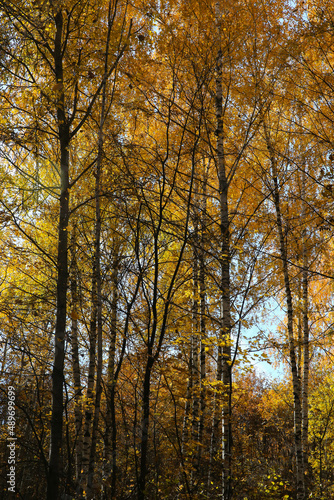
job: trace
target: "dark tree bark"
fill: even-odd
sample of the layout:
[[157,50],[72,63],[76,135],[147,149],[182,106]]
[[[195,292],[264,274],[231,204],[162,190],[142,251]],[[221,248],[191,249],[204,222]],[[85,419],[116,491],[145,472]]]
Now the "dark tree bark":
[[78,273],[76,257],[76,227],[74,226],[71,240],[71,298],[72,302],[71,313],[71,336],[72,358],[72,366],[75,395],[75,408],[74,406],[76,435],[75,444],[75,475],[77,486],[79,485],[80,475],[82,460],[82,440],[83,442],[82,425],[83,416],[82,411],[82,394],[81,375],[79,355],[78,328],[78,290],[77,273]]
[[231,373],[231,311],[230,288],[230,233],[228,199],[228,186],[224,148],[223,98],[222,75],[221,20],[220,22],[221,14],[219,5],[218,3],[216,15],[218,22],[218,50],[216,68],[216,116],[217,156],[220,208],[221,250],[221,290],[222,314],[220,340],[222,344],[222,367],[221,369],[224,389],[223,398],[222,423],[222,463],[223,467],[222,478],[222,499],[229,500],[232,496],[232,438],[231,405],[232,382]]
[[68,118],[65,111],[65,104],[63,70],[62,36],[63,32],[63,14],[59,10],[55,16],[54,61],[56,82],[59,87],[57,103],[57,111],[58,133],[60,148],[60,175],[61,179],[60,194],[60,206],[58,236],[57,281],[57,308],[54,346],[55,350],[52,377],[52,410],[50,451],[47,496],[48,500],[57,500],[59,494],[60,460],[62,441],[63,419],[63,393],[64,371],[64,344],[66,329],[67,299],[68,265],[68,231],[69,209],[69,155],[70,133]]
[[302,215],[303,221],[302,242],[303,252],[302,290],[303,318],[303,373],[302,396],[302,442],[304,467],[305,489],[305,498],[308,498],[308,476],[306,477],[305,473],[309,471],[309,465],[308,456],[309,448],[308,443],[309,421],[309,372],[310,360],[309,337],[309,299],[308,295],[309,283],[309,274],[308,251],[307,243],[306,196],[306,173],[303,169],[302,176],[302,195],[303,211]]
[[201,194],[202,198],[200,204],[201,210],[200,219],[201,233],[199,253],[199,287],[200,309],[200,337],[201,341],[200,346],[200,412],[198,430],[198,451],[197,456],[198,463],[197,467],[200,472],[202,455],[205,445],[204,440],[204,436],[206,405],[206,398],[207,394],[206,385],[206,353],[207,345],[206,316],[206,268],[205,255],[207,223],[206,210],[206,179],[204,174],[203,187]]
[[274,147],[272,143],[267,125],[264,123],[265,138],[270,159],[272,172],[272,183],[273,181],[272,195],[276,212],[276,219],[279,241],[279,245],[284,281],[288,320],[287,321],[287,326],[289,345],[289,354],[291,367],[293,387],[294,407],[294,433],[297,475],[296,473],[297,493],[297,500],[305,500],[304,470],[303,450],[302,441],[302,392],[300,374],[298,370],[293,324],[294,313],[292,295],[288,265],[287,245],[285,241],[281,207],[279,183],[278,178],[277,161]]

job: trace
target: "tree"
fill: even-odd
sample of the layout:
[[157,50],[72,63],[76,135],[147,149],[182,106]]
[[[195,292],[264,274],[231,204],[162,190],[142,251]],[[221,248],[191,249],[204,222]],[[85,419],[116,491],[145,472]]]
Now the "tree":
[[[62,441],[64,358],[64,347],[66,328],[68,272],[68,240],[69,206],[69,191],[78,179],[70,179],[70,142],[82,130],[107,79],[114,70],[125,49],[127,42],[122,42],[123,32],[115,31],[115,35],[118,40],[116,54],[106,70],[102,71],[96,82],[85,84],[86,71],[81,62],[95,61],[97,76],[104,63],[96,58],[92,60],[90,55],[90,47],[78,45],[78,41],[97,34],[97,29],[93,22],[97,13],[103,40],[104,34],[104,13],[92,3],[85,7],[85,14],[81,4],[42,4],[33,12],[27,4],[23,2],[19,4],[7,3],[1,5],[7,24],[15,35],[15,41],[6,53],[9,63],[15,62],[18,66],[17,74],[10,73],[14,84],[23,82],[31,88],[34,96],[30,108],[23,109],[22,114],[27,123],[26,130],[42,131],[44,136],[52,140],[53,146],[58,149],[56,162],[59,162],[59,212],[57,266],[57,290],[54,359],[52,381],[52,411],[50,452],[48,476],[48,498],[58,498],[60,467],[60,452]],[[48,125],[44,120],[37,120],[35,103],[50,116],[51,121]],[[3,100],[12,101],[16,109],[20,109],[20,95],[14,96],[3,93]],[[32,53],[31,65],[25,62],[25,52],[28,48]],[[37,71],[37,65],[43,67],[44,75],[42,82]],[[17,55],[16,46],[20,46],[22,52]],[[110,37],[110,22],[107,28]],[[125,14],[118,12],[120,17]]]

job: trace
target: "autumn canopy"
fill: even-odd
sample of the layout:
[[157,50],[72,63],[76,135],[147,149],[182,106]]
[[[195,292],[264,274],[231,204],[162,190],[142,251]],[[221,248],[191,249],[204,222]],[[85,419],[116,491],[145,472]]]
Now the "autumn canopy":
[[334,6],[332,0],[138,0],[0,0],[0,409],[1,498],[64,500],[205,500],[328,500],[334,497],[334,358],[333,338],[334,132]]

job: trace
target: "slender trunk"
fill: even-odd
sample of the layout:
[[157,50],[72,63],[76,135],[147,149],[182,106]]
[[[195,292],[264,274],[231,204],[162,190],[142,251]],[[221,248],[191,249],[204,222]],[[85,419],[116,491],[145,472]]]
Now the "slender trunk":
[[222,381],[222,350],[221,345],[218,345],[217,355],[217,359],[216,380],[218,383],[214,390],[214,397],[213,408],[212,425],[210,443],[209,461],[208,480],[208,486],[209,492],[211,487],[211,478],[215,475],[216,469],[216,465],[222,463],[217,458],[219,447],[220,431],[219,433],[220,428],[219,424],[221,419],[221,387],[219,383]]
[[154,362],[154,358],[152,357],[152,353],[149,353],[147,362],[146,367],[143,388],[143,396],[142,401],[143,406],[142,411],[141,434],[141,454],[140,471],[138,489],[138,500],[144,500],[146,496],[146,492],[147,460],[148,442],[148,438],[150,407],[151,376]]
[[9,339],[7,337],[5,341],[4,350],[2,356],[1,362],[0,377],[1,378],[2,378],[6,370],[7,351],[7,348]]
[[232,496],[232,436],[231,413],[231,395],[232,389],[231,366],[231,315],[230,292],[230,236],[228,202],[228,186],[225,161],[224,146],[223,105],[222,72],[221,24],[221,15],[219,2],[216,3],[216,12],[218,27],[218,50],[216,68],[216,118],[217,126],[216,130],[217,142],[217,157],[220,203],[221,251],[221,284],[222,318],[221,326],[222,358],[223,363],[222,370],[222,374],[224,390],[222,416],[222,460],[223,464],[222,483],[222,496],[223,500],[230,500]]
[[[94,335],[93,341],[95,350],[95,342],[97,337],[97,358],[94,412],[91,433],[91,440],[87,439],[86,445],[85,465],[87,466],[88,453],[89,459],[87,475],[87,499],[92,498],[93,492],[93,479],[95,464],[97,437],[99,422],[102,387],[102,365],[103,361],[102,344],[102,301],[101,290],[102,286],[101,279],[101,251],[100,247],[101,233],[101,215],[100,198],[104,140],[103,133],[106,114],[106,109],[108,69],[108,60],[110,40],[112,24],[112,5],[110,0],[108,10],[108,31],[105,50],[104,72],[102,84],[102,97],[98,141],[98,149],[95,178],[95,223],[94,246],[94,255],[92,296],[93,306],[93,321],[95,321],[95,326],[92,324]],[[87,415],[87,438],[89,437],[89,428],[93,410],[89,407]],[[92,366],[92,374],[94,379],[94,369]]]
[[116,348],[117,326],[117,313],[118,291],[118,266],[119,252],[117,244],[114,242],[114,256],[113,261],[112,284],[111,318],[111,322],[108,367],[108,374],[106,392],[107,411],[106,416],[106,422],[104,442],[104,474],[105,480],[104,493],[106,498],[116,498],[116,461],[117,457],[116,452],[116,447],[117,437],[116,433],[115,402],[115,362]]
[[101,233],[101,215],[100,198],[102,171],[104,136],[103,138],[104,123],[106,115],[106,88],[108,73],[108,58],[111,28],[112,24],[111,17],[111,2],[109,2],[108,25],[108,33],[105,52],[105,64],[102,91],[102,97],[98,144],[98,152],[96,165],[95,184],[95,262],[96,302],[97,324],[97,364],[96,381],[95,400],[94,415],[92,427],[92,435],[90,453],[87,487],[87,497],[92,499],[93,491],[93,479],[95,464],[96,446],[100,412],[100,407],[102,388],[102,365],[103,361],[102,356],[102,302],[101,289],[102,285],[101,280],[101,251],[100,247]]
[[204,444],[204,428],[206,404],[206,348],[207,350],[206,341],[206,293],[205,270],[205,254],[204,256],[206,236],[205,238],[206,224],[206,197],[205,199],[206,191],[204,184],[203,195],[203,200],[200,221],[201,219],[201,239],[199,251],[199,284],[200,306],[200,337],[201,341],[200,352],[200,410],[198,432],[198,441],[199,445],[198,450],[198,468],[200,471],[202,453]]
[[71,247],[72,256],[71,257],[71,296],[72,300],[71,321],[71,335],[72,357],[72,366],[75,395],[75,405],[74,409],[75,417],[76,441],[75,448],[75,473],[77,486],[79,485],[80,475],[80,471],[82,460],[82,442],[83,438],[82,431],[82,395],[81,374],[79,357],[78,336],[78,303],[77,280],[76,246],[76,228],[74,227],[72,236]]
[[199,371],[198,346],[199,323],[198,319],[199,315],[198,278],[198,249],[199,245],[198,236],[198,208],[196,203],[195,205],[194,229],[193,246],[193,261],[192,278],[193,292],[192,315],[192,333],[191,337],[192,361],[191,367],[192,371],[193,391],[192,418],[192,435],[193,439],[197,439],[198,427],[199,400],[198,402]]
[[[304,474],[308,471],[308,405],[309,383],[309,365],[310,361],[309,346],[309,330],[308,307],[308,266],[307,243],[306,216],[306,203],[305,199],[306,183],[306,176],[305,171],[303,171],[302,186],[303,210],[303,232],[302,236],[303,246],[303,272],[302,281],[303,303],[303,377],[302,400],[302,437],[304,461]],[[305,479],[305,499],[308,495],[307,488],[307,479],[304,475]]]
[[275,154],[266,125],[264,123],[265,137],[272,167],[273,189],[272,193],[276,212],[276,217],[279,239],[279,245],[284,279],[288,318],[288,324],[287,324],[289,344],[289,354],[292,374],[294,403],[294,429],[297,475],[296,473],[297,487],[297,500],[305,500],[304,477],[302,438],[302,424],[301,383],[297,365],[293,327],[293,305],[288,266],[287,250],[284,237],[281,210],[280,194],[278,180],[277,164]]
[[55,338],[55,350],[52,377],[52,406],[51,429],[47,500],[57,500],[59,493],[59,486],[61,474],[61,467],[60,462],[62,442],[63,420],[63,392],[64,370],[64,344],[66,329],[68,272],[68,231],[69,209],[69,150],[70,138],[68,121],[65,112],[65,102],[63,82],[62,40],[63,22],[62,12],[60,10],[55,16],[55,29],[54,56],[56,81],[60,88],[57,103],[58,134],[60,146],[60,206],[58,234],[57,279],[57,296]]
[[[103,145],[102,140],[102,126],[100,126],[99,141],[99,148],[96,168],[95,201],[95,266],[94,264],[95,276],[94,281],[96,285],[96,296],[92,299],[96,301],[96,310],[97,330],[96,334],[97,340],[97,361],[96,372],[95,393],[94,416],[93,416],[91,440],[87,482],[87,499],[92,498],[93,493],[92,489],[93,485],[93,478],[95,462],[96,444],[100,411],[100,406],[102,387],[101,383],[102,381],[102,309],[101,286],[100,253],[101,225],[100,194],[100,187],[102,168],[102,151]],[[101,114],[104,120],[104,110],[103,101]]]
[[[158,295],[159,266],[158,243],[158,237],[160,232],[162,221],[162,206],[160,203],[160,216],[158,226],[154,232],[154,284],[152,305],[153,321],[151,330],[148,325],[147,352],[147,357],[143,384],[142,407],[141,432],[140,455],[140,470],[138,480],[138,500],[144,500],[146,496],[147,457],[148,451],[149,428],[150,406],[151,384],[151,378],[153,366],[156,358],[153,354],[153,348],[158,326],[158,313],[157,309]],[[159,347],[158,347],[155,355],[158,356],[159,352]],[[161,328],[164,328],[164,320]]]
[[83,447],[81,471],[80,484],[80,491],[82,495],[84,491],[87,491],[89,462],[90,458],[92,424],[94,403],[94,385],[95,379],[96,357],[97,329],[97,287],[96,280],[95,257],[94,255],[93,262],[93,269],[91,297],[91,313],[89,339],[89,362],[87,379],[86,402],[85,416],[83,434]]
[[[199,306],[198,287],[199,283],[198,260],[198,221],[197,206],[195,207],[194,236],[193,261],[193,292],[192,315],[191,356],[192,360],[191,367],[192,393],[192,442],[198,442],[199,418],[200,404],[199,400],[200,382],[199,355]],[[192,469],[190,483],[191,487],[193,486],[194,478],[194,471]],[[195,452],[193,456],[195,459]]]
[[[192,362],[193,364],[192,355],[192,345],[190,348],[189,374],[187,385],[186,398],[181,436],[180,451],[179,477],[179,486],[178,491],[181,491],[182,478],[186,476],[187,473],[185,467],[186,460],[184,459],[185,453],[185,444],[187,440],[188,436],[188,429],[191,406],[192,382]],[[179,492],[176,498],[179,499]]]
[[92,430],[90,451],[87,484],[87,499],[93,498],[93,480],[96,457],[96,450],[97,438],[99,422],[102,387],[102,323],[101,310],[101,305],[99,303],[97,315],[97,367],[96,374],[95,395],[94,412],[92,426]]
[[[297,346],[298,344],[297,359],[297,370],[298,374],[302,374],[303,358],[303,314],[302,307],[299,307],[298,310],[297,327],[298,341]],[[298,281],[298,287],[297,294],[299,303],[303,302],[302,301],[302,279]]]

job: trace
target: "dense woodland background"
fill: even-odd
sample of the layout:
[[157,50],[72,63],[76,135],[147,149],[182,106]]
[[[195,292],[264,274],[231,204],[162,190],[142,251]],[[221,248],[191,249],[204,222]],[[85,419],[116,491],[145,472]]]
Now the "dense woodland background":
[[[331,0],[216,0],[0,0],[0,213],[1,469],[0,498],[43,499],[155,499],[326,500],[334,498],[333,250],[334,214],[334,6]],[[16,494],[7,492],[7,392],[10,385],[16,390]],[[285,376],[275,379],[261,375],[253,367],[265,359],[283,363]]]

